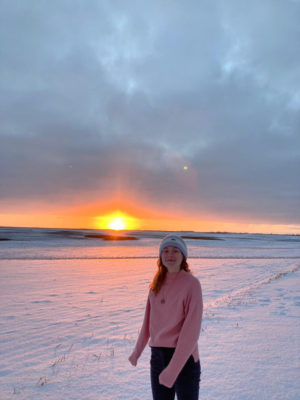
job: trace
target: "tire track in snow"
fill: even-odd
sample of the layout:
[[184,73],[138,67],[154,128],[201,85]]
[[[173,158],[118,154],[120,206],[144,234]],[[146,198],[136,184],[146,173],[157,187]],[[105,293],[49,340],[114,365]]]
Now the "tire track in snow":
[[257,282],[246,286],[236,290],[228,294],[226,294],[212,301],[205,304],[204,307],[204,317],[210,319],[210,314],[213,310],[224,306],[229,307],[233,305],[233,303],[243,304],[246,302],[246,298],[252,294],[255,290],[259,289],[263,286],[278,280],[289,274],[292,274],[296,272],[300,269],[300,264],[298,265],[294,265],[290,268],[284,271],[279,272]]

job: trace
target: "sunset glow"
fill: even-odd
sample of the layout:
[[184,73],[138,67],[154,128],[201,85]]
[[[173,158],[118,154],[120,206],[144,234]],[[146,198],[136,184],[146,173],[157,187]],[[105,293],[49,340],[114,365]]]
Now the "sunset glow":
[[109,228],[113,230],[124,230],[126,227],[126,221],[121,217],[115,217],[109,225]]
[[118,211],[117,211],[105,216],[100,216],[95,218],[95,224],[97,229],[107,229],[119,231],[120,230],[130,230],[135,229],[139,226],[137,219],[130,216],[122,212]]
[[180,214],[171,216],[166,214],[151,215],[139,213],[135,214],[131,209],[131,213],[118,211],[112,212],[104,210],[102,215],[95,216],[93,208],[89,213],[84,208],[81,214],[80,209],[76,209],[76,211],[69,214],[60,210],[56,213],[52,213],[47,210],[43,214],[42,210],[38,213],[14,214],[10,213],[4,214],[0,214],[0,225],[5,226],[36,227],[44,228],[81,229],[126,230],[133,230],[137,229],[144,230],[188,231],[207,232],[218,232],[216,231],[259,233],[288,234],[299,234],[300,228],[298,225],[286,225],[261,223],[259,224],[248,221],[234,222],[218,219],[213,216],[205,219],[200,216],[193,219],[188,218]]

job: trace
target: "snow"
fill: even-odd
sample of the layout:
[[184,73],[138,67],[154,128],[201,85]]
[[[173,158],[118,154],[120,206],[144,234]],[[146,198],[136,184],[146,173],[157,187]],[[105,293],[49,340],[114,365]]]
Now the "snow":
[[[78,245],[61,243],[59,248],[51,243],[37,243],[36,238],[29,242],[2,242],[0,249],[0,400],[37,400],[49,399],[58,400],[152,400],[149,373],[149,350],[148,346],[134,369],[127,359],[135,343],[142,321],[148,288],[155,269],[155,251],[160,239],[141,239],[141,242],[119,245],[107,243],[100,254],[99,245],[83,242]],[[202,369],[200,399],[228,400],[277,399],[295,400],[300,398],[300,342],[299,295],[300,261],[299,242],[271,240],[268,245],[263,237],[252,249],[248,241],[226,239],[223,243],[190,243],[191,250],[190,267],[202,284],[205,308],[199,347]],[[126,258],[117,258],[123,253]],[[92,257],[98,252],[97,258]]]

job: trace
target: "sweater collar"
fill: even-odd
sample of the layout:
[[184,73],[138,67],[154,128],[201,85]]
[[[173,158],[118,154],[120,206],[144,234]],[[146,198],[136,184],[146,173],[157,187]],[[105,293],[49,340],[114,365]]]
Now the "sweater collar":
[[165,282],[167,283],[172,282],[177,279],[177,277],[181,274],[183,270],[180,270],[180,271],[172,273],[167,272],[169,273],[166,274]]

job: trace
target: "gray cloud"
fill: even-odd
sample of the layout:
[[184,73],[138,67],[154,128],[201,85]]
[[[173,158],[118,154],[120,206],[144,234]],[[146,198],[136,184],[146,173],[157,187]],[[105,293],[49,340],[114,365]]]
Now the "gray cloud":
[[1,54],[0,71],[0,204],[37,201],[63,203],[95,200],[120,190],[158,207],[167,205],[181,211],[189,210],[192,215],[212,214],[234,220],[239,218],[270,223],[296,224],[300,222],[300,187],[298,178],[300,167],[300,106],[299,33],[300,5],[298,1],[254,1],[250,4],[236,0],[220,1],[168,2],[153,1],[146,7],[139,2],[27,1],[1,1],[0,42]]

